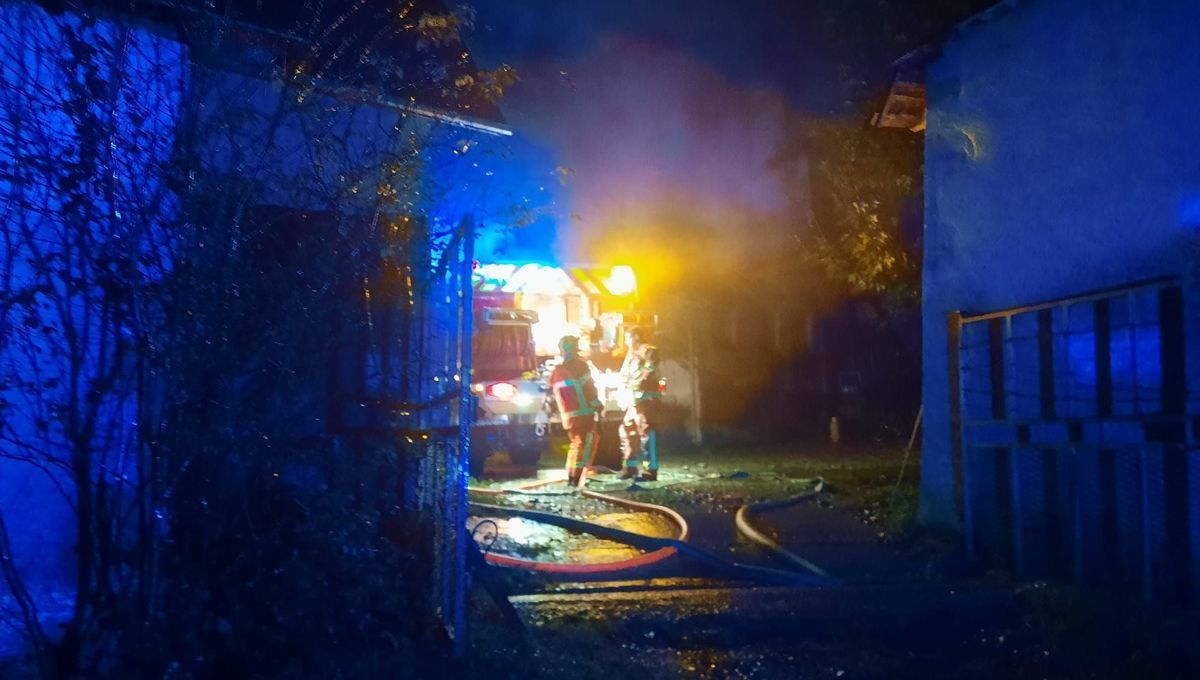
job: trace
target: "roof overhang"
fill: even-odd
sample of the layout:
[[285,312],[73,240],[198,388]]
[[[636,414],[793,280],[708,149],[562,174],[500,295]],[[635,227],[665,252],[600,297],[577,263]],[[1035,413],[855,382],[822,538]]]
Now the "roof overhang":
[[893,63],[895,74],[891,88],[881,110],[873,116],[871,123],[876,127],[905,129],[915,132],[925,131],[927,110],[925,79],[925,67],[942,55],[944,44],[965,31],[1003,15],[1012,9],[1017,0],[998,0],[977,13],[955,25],[937,40],[921,45],[902,56]]
[[926,126],[926,110],[925,87],[921,79],[904,79],[898,74],[892,85],[882,110],[874,115],[872,122],[875,127],[905,129],[915,132],[922,132]]
[[[396,110],[408,115],[414,115],[461,128],[496,136],[513,136],[513,130],[500,121],[465,115],[451,110],[422,103],[414,98],[391,95],[380,92],[375,88],[367,88],[348,86],[325,86],[309,83],[317,91],[341,100],[359,104]],[[279,48],[284,45],[305,45],[309,41],[302,36],[233,18],[218,16],[200,7],[194,7],[168,0],[149,0],[150,11],[142,11],[142,18],[165,20],[184,15],[225,22],[229,29],[226,34],[229,38],[243,42]],[[180,40],[186,31],[180,30]]]

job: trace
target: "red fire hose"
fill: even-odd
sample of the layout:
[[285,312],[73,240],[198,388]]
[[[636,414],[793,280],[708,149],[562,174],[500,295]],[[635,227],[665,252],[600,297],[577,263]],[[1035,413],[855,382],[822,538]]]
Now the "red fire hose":
[[[677,554],[677,549],[673,547],[662,547],[635,557],[612,562],[581,564],[551,562],[514,557],[490,552],[485,555],[487,562],[500,566],[550,573],[594,575],[604,573],[625,571],[648,566],[665,560]],[[581,489],[582,495],[621,506],[659,513],[671,519],[679,529],[678,541],[685,541],[689,534],[689,528],[683,517],[673,510],[664,506],[627,500]],[[564,480],[554,479],[535,482],[518,486],[515,490],[524,491],[554,484],[562,484]],[[514,489],[498,489],[470,488],[471,492],[489,495],[502,495]]]
[[[690,529],[683,517],[673,510],[664,506],[628,500],[581,489],[584,496],[626,507],[655,512],[666,516],[679,526],[679,538],[651,537],[593,523],[543,512],[478,503],[470,504],[488,511],[518,516],[582,532],[647,550],[645,554],[629,559],[606,563],[576,564],[540,561],[489,553],[485,555],[486,562],[499,566],[549,573],[594,576],[601,574],[617,575],[621,572],[655,564],[677,555],[682,555],[723,575],[806,587],[831,585],[838,581],[810,563],[803,564],[811,573],[803,573],[731,562],[686,543]],[[523,491],[562,482],[562,480],[543,480],[512,489],[471,489],[478,494],[499,495],[515,491]],[[745,517],[739,517],[739,526],[744,523]],[[792,503],[795,499],[788,499],[780,504]]]

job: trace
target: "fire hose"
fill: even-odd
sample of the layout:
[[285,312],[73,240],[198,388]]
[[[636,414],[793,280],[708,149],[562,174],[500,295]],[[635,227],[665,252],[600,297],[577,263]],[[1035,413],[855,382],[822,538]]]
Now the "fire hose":
[[[647,552],[636,557],[613,562],[593,564],[574,564],[525,559],[489,552],[485,556],[486,562],[499,566],[549,573],[598,576],[604,574],[614,574],[659,563],[676,555],[688,558],[726,575],[793,585],[814,586],[830,585],[837,582],[827,572],[789,551],[756,530],[747,522],[750,512],[788,505],[810,498],[820,491],[823,481],[818,479],[817,490],[781,501],[744,506],[737,512],[736,521],[739,531],[752,540],[778,553],[788,561],[810,572],[806,573],[768,568],[728,561],[687,543],[689,528],[683,517],[668,507],[624,499],[581,489],[582,496],[626,507],[658,513],[671,519],[680,530],[677,538],[650,537],[594,523],[542,512],[482,503],[470,503],[474,507],[494,513],[530,519],[632,546]],[[549,485],[563,483],[558,479],[540,481],[513,489],[489,489],[471,488],[472,492],[494,495],[523,492]]]
[[[679,551],[673,545],[661,545],[646,553],[633,558],[612,562],[593,564],[571,564],[525,559],[489,552],[486,556],[487,561],[495,565],[543,572],[569,574],[591,574],[614,573],[652,565],[674,556]],[[488,504],[472,503],[471,505],[496,512],[502,510],[507,513],[599,536],[597,531],[618,532],[622,535],[644,538],[649,538],[640,535],[613,529],[592,523],[545,513],[507,508]],[[654,512],[664,515],[675,523],[679,531],[678,543],[685,541],[689,532],[688,524],[678,512],[662,506],[622,499],[581,489],[582,495],[626,507]],[[553,484],[562,484],[561,480],[546,480],[522,486],[515,490],[471,488],[472,492],[494,495],[500,495],[514,491],[525,491]],[[632,545],[624,540],[612,539]],[[523,516],[519,513],[532,513]],[[563,522],[572,524],[566,527]]]
[[727,561],[681,540],[646,536],[593,523],[543,512],[473,502],[471,506],[499,514],[506,514],[562,527],[569,530],[588,533],[604,539],[626,544],[649,552],[639,557],[619,562],[596,564],[567,564],[534,561],[487,553],[488,562],[503,566],[514,566],[549,572],[581,574],[609,573],[627,570],[637,566],[645,566],[677,554],[698,562],[726,576],[763,580],[779,584],[813,586],[831,585],[835,582],[830,578]]
[[749,539],[771,550],[787,561],[820,577],[830,578],[829,574],[823,569],[806,559],[792,552],[751,525],[749,519],[752,513],[789,506],[815,497],[822,491],[825,481],[821,478],[817,478],[817,483],[814,490],[782,500],[743,505],[737,511],[735,517],[735,523],[740,533]]

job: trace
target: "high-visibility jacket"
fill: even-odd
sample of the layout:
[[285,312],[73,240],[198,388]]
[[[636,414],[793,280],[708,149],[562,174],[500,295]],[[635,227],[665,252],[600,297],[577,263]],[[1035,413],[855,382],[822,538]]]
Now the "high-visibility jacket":
[[647,400],[660,398],[659,384],[661,376],[659,370],[659,353],[655,346],[648,344],[642,344],[629,349],[622,366],[620,374],[624,384],[632,395],[635,403]]
[[554,369],[550,377],[550,388],[564,427],[569,428],[582,421],[594,421],[595,417],[603,408],[592,375],[589,364],[581,358],[574,357],[565,361]]

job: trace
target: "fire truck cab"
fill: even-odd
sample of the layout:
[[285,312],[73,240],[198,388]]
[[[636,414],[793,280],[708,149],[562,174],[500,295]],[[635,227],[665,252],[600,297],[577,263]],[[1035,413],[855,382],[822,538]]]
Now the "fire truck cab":
[[584,356],[592,363],[596,382],[605,405],[605,420],[619,422],[624,408],[623,389],[618,374],[624,355],[624,329],[633,325],[653,325],[654,317],[635,310],[636,280],[629,267],[604,268],[526,264],[479,264],[474,271],[474,306],[477,326],[473,344],[471,387],[478,403],[471,458],[472,474],[483,474],[488,467],[534,468],[545,449],[556,417],[548,408],[548,375],[558,363],[558,340],[564,335],[580,336]]

